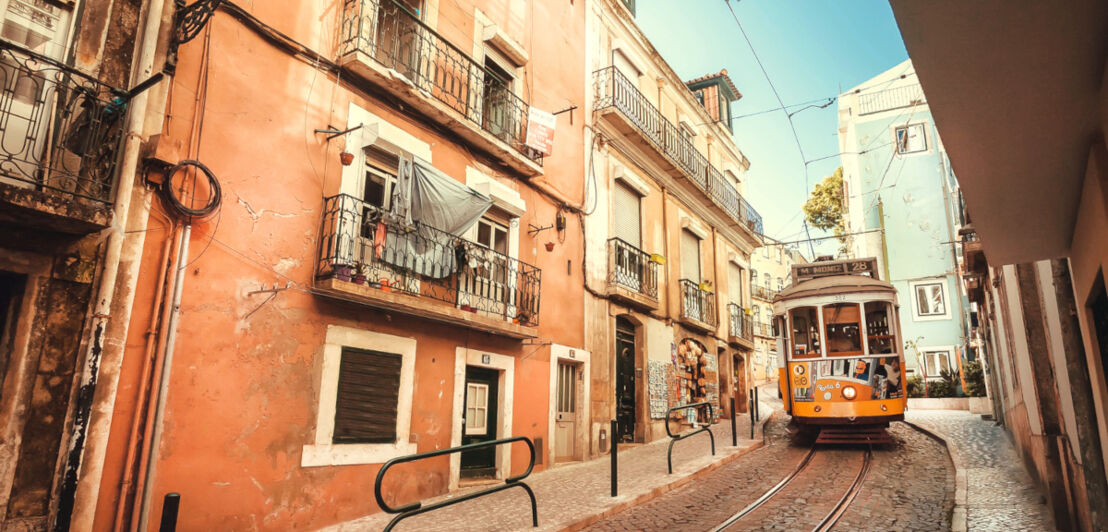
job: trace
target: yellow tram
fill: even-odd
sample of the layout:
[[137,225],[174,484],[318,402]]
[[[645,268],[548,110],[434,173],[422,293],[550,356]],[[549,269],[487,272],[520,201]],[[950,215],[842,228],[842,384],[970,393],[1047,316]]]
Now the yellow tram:
[[797,423],[822,428],[829,442],[872,441],[884,439],[884,429],[891,421],[902,420],[906,404],[903,351],[901,347],[896,290],[891,284],[878,279],[875,259],[818,262],[793,266],[793,283],[774,298],[774,321],[779,352],[778,363],[780,392],[787,411]]

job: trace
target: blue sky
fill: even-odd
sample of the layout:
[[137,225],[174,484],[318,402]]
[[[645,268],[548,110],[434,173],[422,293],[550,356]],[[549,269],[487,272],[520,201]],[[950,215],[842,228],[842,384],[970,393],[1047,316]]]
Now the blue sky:
[[[732,5],[785,105],[832,97],[871,78],[908,58],[907,53],[887,0],[732,0]],[[687,80],[725,68],[743,97],[731,107],[734,117],[779,107],[778,102],[723,0],[637,0],[637,23],[679,76]],[[784,240],[804,239],[801,208],[807,196],[804,166],[784,112],[779,110],[734,121],[735,142],[752,163],[746,182],[746,197],[763,216],[768,235]],[[838,154],[837,102],[824,109],[808,109],[792,116],[807,160]],[[808,165],[809,189],[840,165],[837,156]],[[827,240],[816,244],[816,253],[834,253],[838,242]],[[807,244],[800,249],[807,255]]]

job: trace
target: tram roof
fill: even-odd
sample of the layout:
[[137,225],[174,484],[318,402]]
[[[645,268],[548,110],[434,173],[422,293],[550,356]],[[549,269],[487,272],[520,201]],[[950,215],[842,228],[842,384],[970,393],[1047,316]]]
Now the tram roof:
[[850,293],[863,293],[886,292],[896,295],[896,288],[890,283],[862,275],[835,275],[806,280],[791,286],[778,293],[773,302],[775,302],[814,296]]

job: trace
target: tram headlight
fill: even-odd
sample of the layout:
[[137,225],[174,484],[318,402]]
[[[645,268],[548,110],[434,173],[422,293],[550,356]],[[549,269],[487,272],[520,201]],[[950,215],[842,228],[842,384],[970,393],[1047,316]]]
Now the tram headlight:
[[856,395],[856,389],[851,386],[847,386],[842,389],[842,394],[845,399],[850,400],[855,399]]

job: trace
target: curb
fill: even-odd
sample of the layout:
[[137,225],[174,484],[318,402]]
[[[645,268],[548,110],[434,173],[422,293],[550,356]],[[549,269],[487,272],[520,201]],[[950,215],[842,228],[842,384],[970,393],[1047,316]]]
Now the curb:
[[942,433],[930,427],[914,422],[903,420],[903,423],[927,435],[943,444],[947,451],[955,468],[956,483],[955,488],[955,506],[953,510],[951,525],[953,532],[966,532],[968,528],[967,479],[967,473],[959,454],[957,450]]
[[764,425],[780,412],[774,408],[769,415],[756,422],[762,433],[762,438],[748,441],[754,441],[754,444],[708,465],[688,475],[657,487],[630,500],[624,501],[597,513],[584,517],[561,528],[559,532],[577,532],[601,520],[621,512],[627,509],[650,501],[670,491],[680,488],[741,457],[765,446]]

